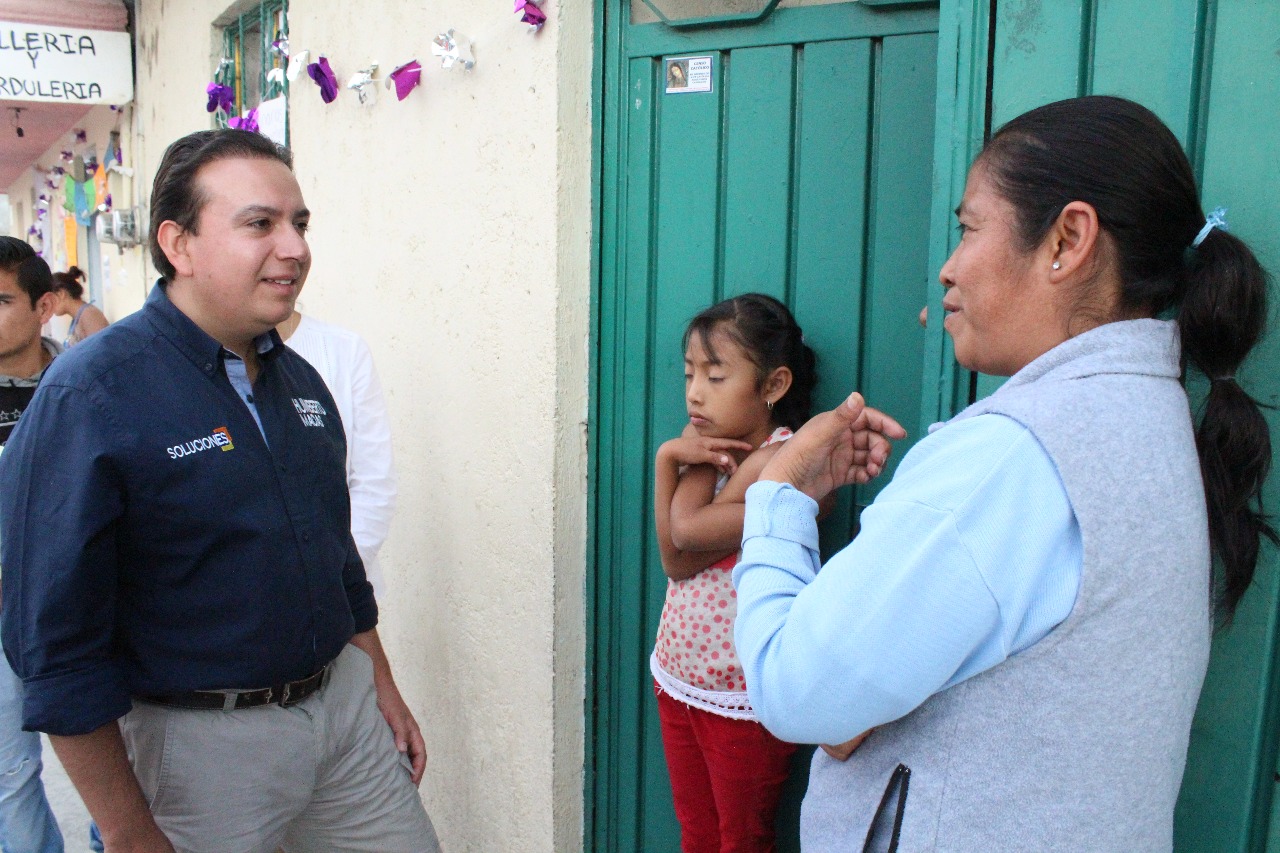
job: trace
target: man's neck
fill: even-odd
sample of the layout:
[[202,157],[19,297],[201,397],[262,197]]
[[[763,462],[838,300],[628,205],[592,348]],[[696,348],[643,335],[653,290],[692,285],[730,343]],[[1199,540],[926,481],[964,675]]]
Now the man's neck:
[[281,340],[287,342],[296,331],[302,319],[302,315],[295,309],[289,318],[277,325],[276,329],[281,338]]
[[40,373],[49,365],[53,357],[45,347],[42,340],[37,338],[32,346],[26,347],[20,352],[10,354],[0,359],[0,375],[15,377],[21,379],[28,379],[34,377]]

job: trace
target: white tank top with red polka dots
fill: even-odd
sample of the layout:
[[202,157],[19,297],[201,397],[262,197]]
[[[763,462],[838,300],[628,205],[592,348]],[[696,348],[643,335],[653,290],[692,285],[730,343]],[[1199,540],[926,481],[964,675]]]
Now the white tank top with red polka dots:
[[[683,581],[670,580],[660,621],[655,648],[650,661],[652,674],[660,688],[679,701],[714,714],[735,719],[756,719],[747,695],[745,681],[733,641],[733,626],[736,615],[736,594],[730,575],[740,555],[734,553]],[[793,431],[779,426],[760,447],[789,439]],[[717,486],[717,494],[727,479],[722,477]]]

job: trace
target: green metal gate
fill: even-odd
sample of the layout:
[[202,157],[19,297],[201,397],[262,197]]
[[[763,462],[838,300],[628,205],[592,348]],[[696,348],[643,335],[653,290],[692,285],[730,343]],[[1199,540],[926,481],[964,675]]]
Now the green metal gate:
[[[598,347],[596,403],[593,699],[587,845],[592,851],[667,851],[679,848],[647,663],[665,590],[651,519],[652,455],[684,423],[682,327],[696,311],[726,296],[754,290],[773,294],[791,306],[819,358],[818,406],[829,406],[857,388],[912,427],[922,408],[924,333],[915,320],[931,282],[927,259],[937,58],[937,4],[842,3],[779,9],[751,24],[703,22],[696,27],[633,23],[626,2],[606,2]],[[850,492],[824,528],[824,545],[837,547],[850,539],[858,505],[871,498]],[[802,759],[783,819],[782,850],[795,850],[794,825],[804,778]],[[667,59],[687,59],[683,74],[667,71]]]

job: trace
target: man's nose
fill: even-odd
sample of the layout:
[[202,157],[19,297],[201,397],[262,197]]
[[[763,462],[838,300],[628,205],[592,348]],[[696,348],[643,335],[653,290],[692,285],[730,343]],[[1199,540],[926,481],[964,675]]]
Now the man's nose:
[[281,230],[280,236],[276,248],[277,255],[282,258],[295,259],[301,261],[309,256],[309,247],[303,234],[293,228],[289,227]]

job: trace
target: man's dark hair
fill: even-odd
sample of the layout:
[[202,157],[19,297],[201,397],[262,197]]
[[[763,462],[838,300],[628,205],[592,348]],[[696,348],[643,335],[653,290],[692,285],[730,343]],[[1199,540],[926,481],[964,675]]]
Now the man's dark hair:
[[28,296],[33,309],[38,300],[52,290],[52,274],[48,265],[29,244],[20,239],[8,236],[0,236],[0,270],[15,275],[18,285]]
[[153,183],[149,236],[149,248],[154,265],[164,278],[171,279],[177,272],[159,245],[158,234],[160,224],[172,220],[186,232],[196,233],[200,213],[207,200],[197,184],[196,175],[203,166],[219,160],[239,158],[258,159],[276,159],[292,169],[292,156],[290,151],[258,133],[234,129],[220,129],[193,133],[174,142],[165,152]]

